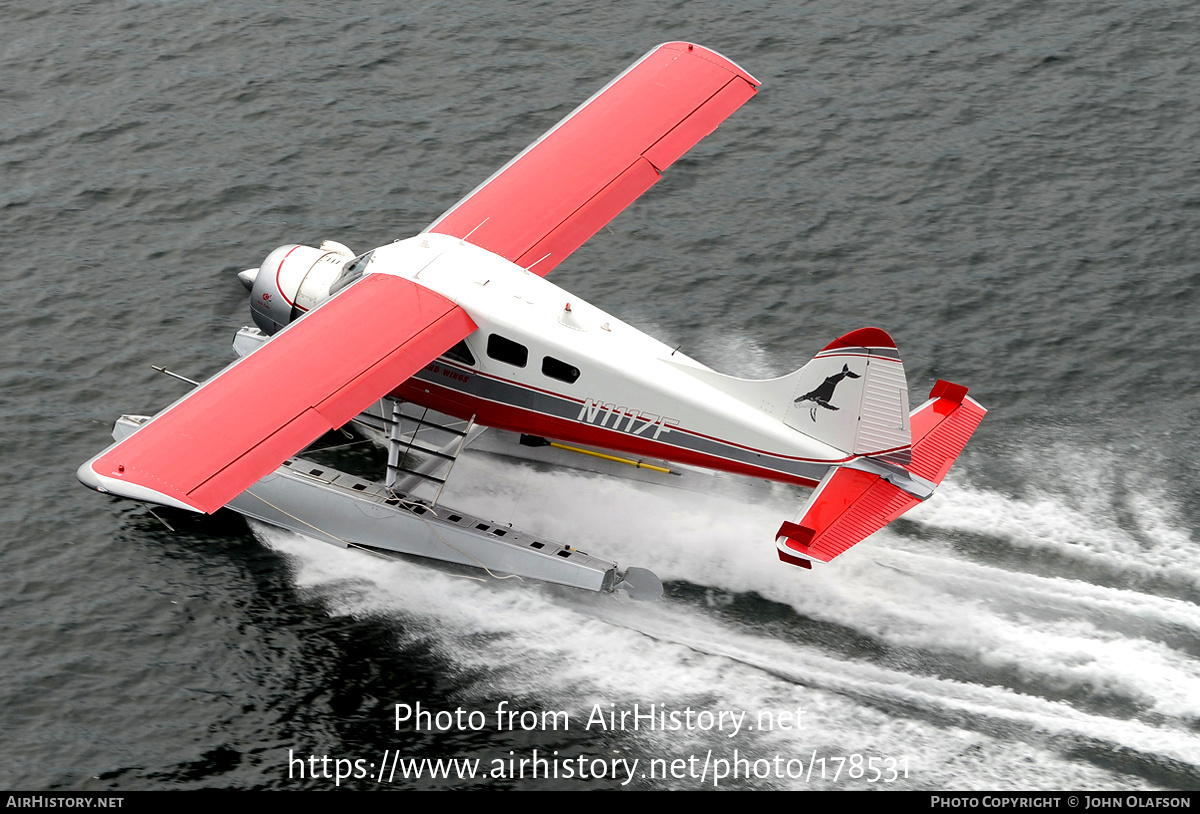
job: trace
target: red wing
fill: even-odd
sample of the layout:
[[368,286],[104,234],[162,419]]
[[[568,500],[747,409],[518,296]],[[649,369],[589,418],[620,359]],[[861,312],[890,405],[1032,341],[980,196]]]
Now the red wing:
[[357,282],[164,411],[130,437],[114,445],[80,468],[79,477],[88,485],[136,499],[185,506],[212,513],[325,432],[342,425],[477,328],[462,309],[444,297],[406,279],[375,273]]
[[760,82],[736,65],[713,51],[685,43],[667,43],[650,52],[430,225],[426,230],[466,239],[543,277],[658,180],[662,172],[752,96]]

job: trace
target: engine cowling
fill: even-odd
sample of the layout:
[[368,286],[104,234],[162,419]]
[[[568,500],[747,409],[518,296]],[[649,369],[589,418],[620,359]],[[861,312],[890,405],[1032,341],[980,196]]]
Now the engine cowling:
[[253,319],[258,328],[268,335],[272,335],[328,298],[331,287],[340,277],[347,263],[354,259],[353,253],[344,245],[331,241],[324,241],[319,248],[295,244],[281,246],[271,252],[256,271],[242,272],[243,280],[253,273],[250,302]]

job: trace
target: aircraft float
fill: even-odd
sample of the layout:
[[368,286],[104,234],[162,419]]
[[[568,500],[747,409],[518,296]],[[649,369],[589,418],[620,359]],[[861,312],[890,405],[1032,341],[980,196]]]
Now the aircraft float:
[[[79,480],[99,492],[209,514],[224,507],[334,544],[425,557],[599,591],[623,587],[642,597],[662,592],[657,577],[438,503],[445,478],[462,449],[489,434],[511,441],[510,447],[628,466],[641,477],[669,479],[704,469],[811,487],[813,492],[794,520],[782,522],[775,540],[779,560],[803,568],[829,561],[932,495],[986,412],[961,386],[938,380],[926,402],[910,412],[905,372],[894,340],[880,328],[863,328],[838,337],[795,373],[764,381],[720,374],[552,284],[544,277],[656,181],[681,156],[756,93],[759,81],[720,53],[679,41],[650,51],[417,235],[358,255],[337,242],[279,246],[256,268],[242,272],[256,326],[240,330],[233,345],[240,358],[152,418],[123,415],[114,428],[115,443],[78,468]],[[374,431],[390,450],[384,481],[367,480],[296,456],[316,439],[353,421]],[[432,499],[414,494],[430,483],[438,489]]]

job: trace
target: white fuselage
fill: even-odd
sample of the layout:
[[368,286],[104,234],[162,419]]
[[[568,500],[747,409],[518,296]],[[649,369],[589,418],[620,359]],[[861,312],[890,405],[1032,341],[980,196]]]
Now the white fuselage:
[[719,384],[731,381],[542,278],[470,243],[446,236],[428,233],[378,248],[365,272],[392,274],[408,278],[454,301],[468,313],[479,329],[465,340],[473,361],[458,354],[440,357],[395,391],[394,395],[485,425],[595,447],[809,485],[819,480],[829,466],[854,457],[788,426],[772,414],[773,405],[748,403]]

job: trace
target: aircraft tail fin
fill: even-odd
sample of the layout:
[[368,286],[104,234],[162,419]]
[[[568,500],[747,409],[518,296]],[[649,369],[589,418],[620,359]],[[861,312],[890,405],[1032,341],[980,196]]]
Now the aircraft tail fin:
[[910,463],[905,467],[883,466],[868,460],[832,468],[815,490],[796,521],[783,523],[777,534],[777,549],[781,561],[811,569],[813,561],[828,562],[930,496],[940,483],[986,413],[986,409],[966,396],[966,387],[939,380],[931,392],[929,400],[910,415],[913,440]]
[[889,462],[903,465],[909,463],[911,439],[907,380],[895,341],[882,329],[869,327],[856,330],[834,340],[798,371],[769,380],[741,379],[691,364],[675,363],[681,371],[783,422],[787,426],[851,455],[882,457]]
[[895,343],[886,332],[878,328],[863,328],[847,334],[833,341],[795,374],[788,405],[782,419],[789,427],[854,455],[885,456],[890,463],[907,464],[910,459],[911,434],[906,375]]

